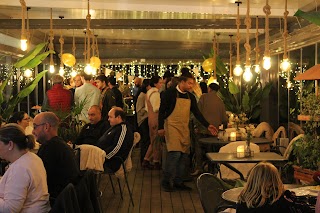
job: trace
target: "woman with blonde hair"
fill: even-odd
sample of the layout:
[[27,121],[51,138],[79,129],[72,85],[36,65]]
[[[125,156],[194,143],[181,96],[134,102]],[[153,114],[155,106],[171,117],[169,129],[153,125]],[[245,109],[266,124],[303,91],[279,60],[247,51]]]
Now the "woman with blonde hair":
[[266,162],[261,162],[254,167],[250,173],[247,183],[244,188],[240,194],[238,199],[237,212],[242,213],[242,212],[251,213],[257,212],[261,213],[266,212],[266,213],[273,212],[271,213],[280,212],[291,212],[292,206],[292,201],[287,200],[284,195],[285,190],[278,171],[276,167],[270,163]]

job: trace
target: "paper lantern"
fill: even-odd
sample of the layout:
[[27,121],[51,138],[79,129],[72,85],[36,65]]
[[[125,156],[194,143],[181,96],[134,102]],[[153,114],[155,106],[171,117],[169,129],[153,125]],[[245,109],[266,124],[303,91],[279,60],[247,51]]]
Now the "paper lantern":
[[214,70],[213,67],[213,58],[209,58],[207,59],[202,63],[202,67],[204,70],[204,71],[208,72],[212,72]]
[[101,64],[101,60],[97,57],[93,56],[90,58],[90,63],[91,67],[95,69],[99,69]]
[[62,54],[62,55],[61,59],[64,65],[71,67],[75,65],[76,61],[75,57],[71,54],[69,53],[66,53]]

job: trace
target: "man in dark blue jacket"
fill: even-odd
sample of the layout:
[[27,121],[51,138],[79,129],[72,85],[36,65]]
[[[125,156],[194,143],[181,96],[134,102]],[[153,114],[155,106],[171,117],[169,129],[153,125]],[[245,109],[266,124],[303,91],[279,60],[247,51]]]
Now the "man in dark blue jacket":
[[115,172],[120,168],[121,162],[114,156],[119,156],[125,161],[131,149],[133,144],[134,135],[133,132],[132,127],[125,122],[126,117],[124,111],[119,107],[114,107],[109,111],[108,115],[111,128],[106,131],[100,138],[98,141],[97,146],[104,150],[107,154],[106,158],[107,158],[104,165],[105,169],[110,169]]

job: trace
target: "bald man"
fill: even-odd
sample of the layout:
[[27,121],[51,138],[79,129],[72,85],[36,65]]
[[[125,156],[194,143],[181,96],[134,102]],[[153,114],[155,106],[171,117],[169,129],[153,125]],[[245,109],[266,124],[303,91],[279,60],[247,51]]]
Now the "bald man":
[[106,158],[107,158],[104,165],[105,169],[110,169],[115,172],[120,168],[121,162],[113,157],[117,156],[121,157],[124,161],[127,158],[133,144],[133,131],[131,126],[125,122],[126,120],[125,112],[119,107],[114,107],[109,111],[108,115],[111,128],[106,131],[103,135],[98,141],[97,146],[104,150],[107,154]]
[[50,196],[56,198],[60,193],[68,184],[72,182],[78,177],[79,173],[79,167],[75,160],[75,156],[73,151],[62,138],[61,139],[58,135],[59,118],[52,112],[43,112],[36,115],[33,121],[33,134],[41,145],[37,154],[42,160],[47,173],[47,177],[48,189]]
[[79,145],[84,144],[96,145],[98,140],[110,127],[109,123],[106,121],[102,119],[102,116],[100,108],[98,105],[94,105],[89,108],[88,113],[88,118],[90,123],[87,124],[82,128],[80,133],[75,142],[75,144]]

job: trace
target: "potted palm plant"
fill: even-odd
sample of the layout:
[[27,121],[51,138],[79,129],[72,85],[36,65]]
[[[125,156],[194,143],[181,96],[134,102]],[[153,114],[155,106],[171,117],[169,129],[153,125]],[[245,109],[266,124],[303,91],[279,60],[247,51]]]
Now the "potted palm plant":
[[43,71],[36,75],[35,78],[22,88],[21,91],[16,94],[9,94],[8,98],[3,98],[5,97],[4,90],[6,87],[13,74],[13,69],[18,69],[22,70],[35,68],[37,66],[51,53],[55,53],[52,51],[45,51],[47,43],[39,43],[34,49],[29,52],[23,57],[18,60],[14,65],[13,63],[13,68],[6,79],[2,83],[0,87],[0,106],[1,104],[0,113],[1,117],[6,121],[13,113],[17,104],[22,102],[24,98],[26,98],[35,88],[40,80],[45,74],[48,71]]

